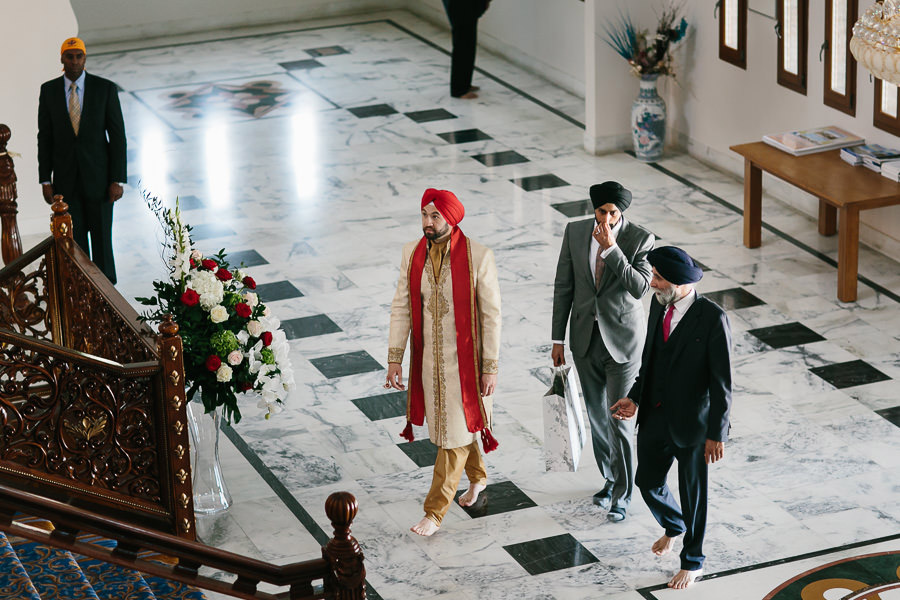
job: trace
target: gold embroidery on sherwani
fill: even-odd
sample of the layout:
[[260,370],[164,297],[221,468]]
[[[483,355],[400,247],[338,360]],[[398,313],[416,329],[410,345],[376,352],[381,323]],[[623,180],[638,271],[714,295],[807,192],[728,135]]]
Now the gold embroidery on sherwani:
[[388,363],[402,363],[405,352],[405,348],[389,348],[388,353]]
[[482,372],[486,374],[494,374],[498,373],[498,361],[490,359],[482,359]]

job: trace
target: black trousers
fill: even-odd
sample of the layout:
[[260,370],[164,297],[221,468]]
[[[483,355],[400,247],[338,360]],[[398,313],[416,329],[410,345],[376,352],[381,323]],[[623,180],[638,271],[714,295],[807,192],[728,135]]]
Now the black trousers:
[[116,275],[112,241],[113,203],[109,203],[109,197],[105,193],[103,197],[86,197],[80,178],[75,182],[74,193],[63,199],[69,206],[68,211],[72,218],[74,240],[84,251],[111,282],[116,284]]
[[478,20],[487,8],[487,0],[443,0],[444,5],[451,25],[452,41],[451,70],[451,96],[459,97],[467,93],[471,87],[475,61],[477,38],[477,24]]
[[[707,515],[707,467],[704,454],[705,444],[680,448],[674,444],[668,430],[668,424],[662,408],[650,408],[638,430],[637,448],[638,464],[635,480],[645,502],[658,523],[664,528],[666,537],[675,537],[684,532],[684,544],[680,556],[681,568],[687,570],[701,570],[705,558],[702,551]],[[676,502],[666,482],[667,473],[677,458],[678,464],[679,493],[681,506]]]

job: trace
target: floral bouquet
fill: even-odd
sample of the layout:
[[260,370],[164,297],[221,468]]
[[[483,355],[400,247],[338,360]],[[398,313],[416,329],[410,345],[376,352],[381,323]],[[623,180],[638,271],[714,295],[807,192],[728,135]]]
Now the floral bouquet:
[[651,75],[675,75],[671,52],[671,46],[681,40],[685,35],[688,24],[683,16],[684,0],[666,0],[656,28],[656,32],[653,36],[646,30],[637,30],[628,14],[620,14],[619,20],[604,27],[606,34],[606,43],[631,64],[632,73],[636,76]]
[[223,406],[223,415],[228,422],[239,422],[241,418],[236,395],[252,392],[260,396],[258,407],[267,409],[266,418],[280,410],[287,393],[295,388],[289,355],[289,345],[278,320],[253,291],[257,286],[253,278],[229,266],[224,248],[210,257],[193,248],[190,236],[191,227],[183,223],[177,200],[174,210],[164,208],[161,201],[145,193],[145,200],[160,222],[165,236],[164,251],[168,256],[169,279],[152,283],[157,295],[147,298],[139,297],[135,300],[150,308],[139,317],[144,322],[159,322],[170,313],[179,326],[183,344],[184,368],[188,400],[198,392],[207,413]]

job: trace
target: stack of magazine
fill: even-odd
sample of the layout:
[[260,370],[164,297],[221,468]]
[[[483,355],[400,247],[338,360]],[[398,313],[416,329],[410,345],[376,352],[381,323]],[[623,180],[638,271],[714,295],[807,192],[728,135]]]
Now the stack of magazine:
[[876,172],[882,172],[885,165],[896,161],[900,161],[900,150],[886,147],[876,144],[868,144],[843,148],[840,154],[842,159],[851,164],[856,165],[862,165]]
[[770,134],[763,136],[763,141],[768,144],[780,149],[793,155],[798,156],[851,146],[856,146],[864,143],[864,139],[838,127],[829,126],[814,129],[793,131],[776,134]]
[[900,182],[900,160],[896,160],[883,163],[881,170],[881,174],[891,180],[896,182]]

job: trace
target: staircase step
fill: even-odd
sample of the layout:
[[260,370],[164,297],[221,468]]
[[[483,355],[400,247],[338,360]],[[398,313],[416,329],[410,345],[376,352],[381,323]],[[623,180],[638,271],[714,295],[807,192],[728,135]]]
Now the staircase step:
[[5,534],[0,533],[0,598],[14,598],[18,600],[42,600]]
[[21,539],[13,538],[9,541],[42,600],[99,600],[91,585],[72,555],[66,551]]
[[[158,600],[143,577],[139,572],[123,567],[81,555],[75,554],[74,557],[90,582],[95,592],[100,600]],[[79,536],[79,541],[93,544],[107,548],[113,548],[117,545],[114,541],[96,536]]]

